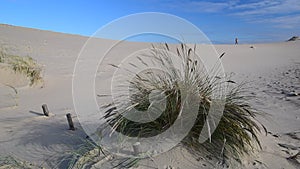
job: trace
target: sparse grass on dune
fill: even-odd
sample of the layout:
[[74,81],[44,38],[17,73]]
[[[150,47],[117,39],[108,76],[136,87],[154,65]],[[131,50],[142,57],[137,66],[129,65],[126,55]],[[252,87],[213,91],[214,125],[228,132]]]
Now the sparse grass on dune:
[[[224,165],[232,161],[236,161],[241,163],[244,156],[251,154],[251,151],[261,147],[258,137],[261,128],[266,129],[255,118],[260,113],[252,108],[247,101],[249,98],[244,84],[237,84],[226,77],[222,78],[218,77],[218,64],[212,72],[205,73],[203,66],[195,61],[192,55],[195,54],[195,49],[190,48],[183,44],[176,50],[177,54],[183,61],[183,73],[179,73],[173,66],[168,52],[170,47],[166,44],[159,48],[153,47],[151,56],[156,63],[163,67],[168,67],[168,73],[163,75],[158,75],[154,73],[145,73],[142,77],[138,76],[135,80],[130,81],[132,91],[130,105],[125,105],[127,111],[134,108],[141,110],[147,110],[151,103],[149,103],[149,94],[154,90],[158,90],[165,94],[166,108],[160,116],[154,121],[146,123],[139,123],[131,121],[123,117],[122,114],[127,112],[117,112],[116,108],[113,104],[109,104],[106,108],[106,116],[104,117],[113,129],[126,135],[132,137],[150,137],[161,133],[172,125],[180,112],[181,101],[180,100],[181,93],[179,84],[183,84],[187,89],[197,89],[199,93],[200,105],[196,121],[192,129],[181,143],[191,152],[197,156],[213,158],[217,160]],[[218,89],[219,84],[225,86],[226,90],[224,102],[224,108],[223,115],[216,129],[209,140],[201,144],[197,141],[207,118],[212,101],[211,94]],[[224,54],[219,57],[221,59]]]
[[10,55],[1,51],[0,52],[0,63],[6,64],[14,71],[18,73],[24,74],[29,80],[31,86],[40,82],[42,82],[42,76],[41,78],[42,69],[40,65],[32,58],[28,56],[23,57],[14,55]]
[[0,169],[45,169],[42,167],[40,167],[25,161],[23,161],[15,157],[11,156],[3,156],[5,157],[0,157]]
[[92,165],[98,161],[101,157],[105,156],[105,155],[101,147],[94,143],[92,140],[88,139],[82,139],[83,142],[82,143],[77,150],[69,152],[68,151],[66,155],[69,157],[62,159],[61,163],[65,161],[68,161],[66,168],[70,169],[74,169],[91,168],[91,164]]
[[64,168],[71,169],[85,169],[101,167],[105,163],[109,164],[115,168],[129,168],[137,165],[138,160],[140,159],[123,158],[119,158],[119,159],[113,157],[109,152],[105,152],[102,148],[91,140],[86,138],[76,151],[74,151],[67,153],[67,154],[71,155],[66,158],[62,159],[61,163],[65,162],[63,161],[68,161],[68,165]]

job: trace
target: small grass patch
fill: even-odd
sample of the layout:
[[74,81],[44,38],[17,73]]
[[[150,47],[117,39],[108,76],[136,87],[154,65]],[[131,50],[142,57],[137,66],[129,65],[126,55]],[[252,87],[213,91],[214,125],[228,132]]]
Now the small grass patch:
[[117,158],[108,152],[104,150],[98,145],[88,138],[88,139],[83,140],[83,142],[79,147],[77,150],[67,153],[68,157],[63,159],[60,163],[62,163],[67,160],[68,164],[64,167],[68,169],[78,169],[93,168],[102,167],[102,165],[106,165],[113,166],[113,168],[128,168],[132,167],[137,166],[137,164],[140,159],[122,158]]
[[9,67],[10,68],[17,73],[19,73],[23,74],[28,78],[30,82],[30,86],[31,86],[40,82],[42,82],[41,71],[42,73],[42,67],[38,64],[36,60],[35,60],[29,56],[22,57],[20,56],[12,55],[5,53],[1,51],[0,54],[0,63],[7,64]]

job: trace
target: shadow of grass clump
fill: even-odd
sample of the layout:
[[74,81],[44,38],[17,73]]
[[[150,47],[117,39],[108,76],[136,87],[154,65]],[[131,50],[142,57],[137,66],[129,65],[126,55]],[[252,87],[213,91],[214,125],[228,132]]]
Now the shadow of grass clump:
[[10,55],[9,54],[2,52],[4,51],[0,51],[0,63],[2,63],[6,64],[14,71],[18,73],[24,74],[30,81],[30,86],[31,86],[39,82],[42,82],[42,78],[41,75],[42,69],[40,65],[32,58],[30,56],[20,57],[22,56]]
[[[160,48],[153,47],[151,54],[147,56],[153,58],[153,62],[163,67],[167,67],[167,73],[163,75],[159,75],[154,72],[148,72],[143,75],[137,75],[137,77],[129,82],[131,93],[129,105],[123,105],[126,111],[122,112],[118,112],[114,104],[109,104],[103,107],[107,110],[104,117],[109,124],[113,131],[119,132],[130,137],[151,137],[161,133],[172,125],[180,113],[182,104],[180,99],[181,95],[179,83],[183,84],[188,88],[198,90],[200,104],[196,121],[192,129],[181,142],[187,149],[195,155],[210,159],[210,158],[217,159],[222,165],[226,165],[232,161],[236,161],[242,163],[243,156],[249,154],[257,148],[261,148],[258,136],[260,129],[259,123],[255,119],[259,112],[253,109],[248,102],[247,90],[244,84],[237,84],[224,75],[224,77],[220,77],[220,59],[224,56],[224,52],[219,58],[215,67],[207,72],[204,65],[200,64],[196,57],[196,47],[190,48],[183,44],[176,50],[177,56],[173,56],[169,55],[170,47],[166,44]],[[128,111],[135,109],[142,111],[147,109],[152,105],[149,102],[149,93],[155,90],[158,90],[165,94],[166,105],[165,109],[159,117],[153,121],[146,123],[141,123],[128,120],[122,115]],[[198,141],[205,124],[209,116],[209,110],[213,101],[212,94],[219,91],[224,98],[224,106],[223,115],[217,127],[208,140],[203,143]],[[178,72],[174,66],[171,57],[178,57],[181,59],[183,72]],[[224,86],[225,90],[220,90],[220,86]],[[211,123],[208,128],[214,128]],[[140,59],[142,64],[147,64]]]

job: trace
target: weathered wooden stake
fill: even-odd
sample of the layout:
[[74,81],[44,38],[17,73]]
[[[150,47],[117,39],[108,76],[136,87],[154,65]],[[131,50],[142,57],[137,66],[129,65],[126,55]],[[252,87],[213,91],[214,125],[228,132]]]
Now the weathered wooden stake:
[[74,124],[73,123],[72,118],[70,113],[66,114],[66,115],[68,122],[70,131],[71,130],[75,130]]
[[43,112],[45,116],[49,116],[49,112],[48,108],[46,104],[43,104],[42,106]]

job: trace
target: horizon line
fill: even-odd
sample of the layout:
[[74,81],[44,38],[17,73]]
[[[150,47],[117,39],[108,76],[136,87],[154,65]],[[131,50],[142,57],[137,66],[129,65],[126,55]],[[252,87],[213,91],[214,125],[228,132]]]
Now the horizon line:
[[[66,32],[62,32],[54,30],[45,29],[33,27],[29,27],[20,25],[16,25],[5,23],[0,23],[0,25],[5,26],[15,27],[18,28],[31,29],[41,31],[50,32],[55,33],[68,35],[79,36],[86,38],[92,38],[93,36],[86,35],[77,33]],[[282,41],[274,41],[270,40],[260,41],[243,41],[239,44],[243,45],[250,44],[261,44],[276,43],[287,42],[291,37],[287,38],[289,39],[282,39]],[[217,40],[213,40],[209,39],[212,45],[235,45],[234,40],[235,39],[229,41],[232,41],[232,43],[228,41]],[[147,40],[146,41],[138,40],[126,40],[124,41],[132,42],[151,43],[161,43],[176,44],[180,44],[181,42],[176,43],[174,42],[168,41],[170,42],[162,41],[158,41],[160,40],[155,41],[151,41]],[[95,37],[94,38],[104,39],[111,40],[122,41],[124,40],[110,38],[102,37]],[[243,40],[243,38],[242,38],[238,38],[240,42],[241,39]],[[298,35],[294,35],[293,37],[298,37]]]

